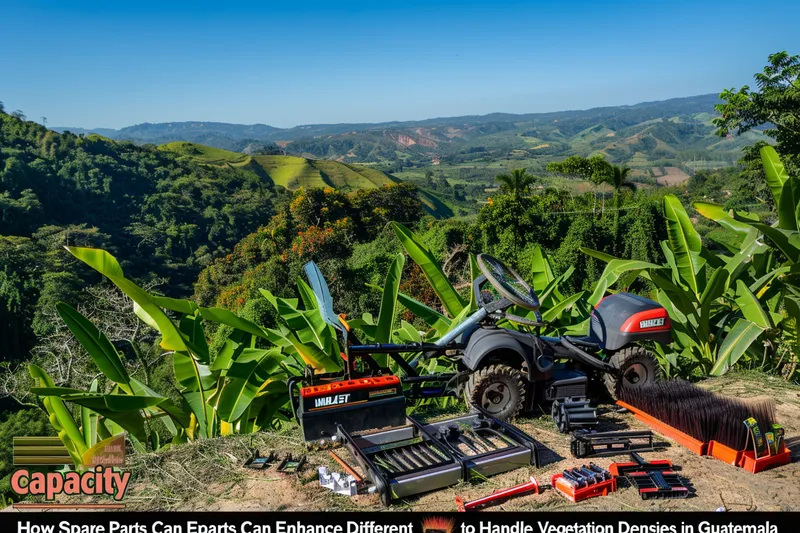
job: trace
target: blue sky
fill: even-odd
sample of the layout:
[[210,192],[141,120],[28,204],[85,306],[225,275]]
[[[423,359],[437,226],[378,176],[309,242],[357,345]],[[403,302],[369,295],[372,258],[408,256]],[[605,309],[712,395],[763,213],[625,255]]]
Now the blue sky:
[[282,127],[311,123],[389,121],[496,112],[536,112],[626,104],[714,92],[748,83],[773,51],[800,53],[800,1],[722,2],[659,1],[441,2],[400,1],[338,2],[132,2],[53,2],[0,0],[0,98],[7,110],[22,109],[31,120],[46,115],[49,126],[118,127],[139,123],[200,120],[240,123],[264,123]]

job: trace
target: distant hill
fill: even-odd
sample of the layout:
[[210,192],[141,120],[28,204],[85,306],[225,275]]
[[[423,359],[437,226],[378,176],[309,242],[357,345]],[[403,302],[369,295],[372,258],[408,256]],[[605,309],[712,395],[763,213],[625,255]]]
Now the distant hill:
[[374,188],[400,181],[392,178],[382,172],[370,168],[327,160],[314,160],[296,156],[278,155],[248,155],[189,142],[174,142],[159,146],[159,149],[191,157],[201,162],[213,165],[229,165],[264,173],[276,184],[292,190],[302,187],[332,187],[346,192],[359,189]]
[[[747,136],[725,139],[715,136],[711,120],[715,116],[714,105],[719,101],[716,93],[633,105],[542,113],[520,114],[495,113],[487,115],[440,118],[402,122],[306,125],[283,129],[261,124],[245,125],[210,122],[146,123],[115,130],[72,130],[86,133],[96,132],[110,138],[157,144],[185,141],[237,152],[257,153],[259,147],[273,149],[278,145],[288,154],[312,160],[326,159],[347,163],[379,163],[391,165],[441,163],[459,164],[485,160],[532,159],[547,161],[573,155],[603,154],[614,162],[645,168],[654,164],[681,165],[688,159],[702,159],[712,165],[730,165],[740,157],[741,147],[763,137],[759,131],[753,131]],[[315,173],[296,162],[298,175],[285,171],[288,178],[310,179]]]
[[[186,142],[173,142],[159,146],[160,150],[167,151],[191,158],[202,163],[215,166],[230,166],[254,173],[262,178],[268,178],[274,184],[293,190],[303,187],[330,187],[346,192],[362,189],[376,188],[402,181],[375,169],[360,165],[342,163],[337,161],[308,159],[303,157],[283,155],[249,155],[198,144]],[[447,205],[431,193],[420,191],[420,199],[427,210],[438,218],[449,217],[453,214]]]
[[188,156],[205,163],[218,165],[225,164],[245,164],[249,159],[248,155],[238,152],[234,152],[209,146],[188,142],[172,142],[157,147],[161,150],[172,152],[179,155]]

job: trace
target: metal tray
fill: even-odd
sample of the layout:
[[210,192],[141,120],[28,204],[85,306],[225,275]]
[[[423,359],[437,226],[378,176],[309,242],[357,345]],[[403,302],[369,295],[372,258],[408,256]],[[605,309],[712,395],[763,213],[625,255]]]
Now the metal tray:
[[[520,430],[486,414],[471,414],[428,424],[422,423],[408,416],[406,425],[370,433],[350,434],[339,424],[338,434],[370,481],[374,484],[384,504],[388,506],[394,500],[443,488],[474,477],[484,477],[531,465],[538,466],[538,450],[535,440]],[[449,442],[448,437],[453,437],[462,432],[467,432],[480,442],[471,446]]]

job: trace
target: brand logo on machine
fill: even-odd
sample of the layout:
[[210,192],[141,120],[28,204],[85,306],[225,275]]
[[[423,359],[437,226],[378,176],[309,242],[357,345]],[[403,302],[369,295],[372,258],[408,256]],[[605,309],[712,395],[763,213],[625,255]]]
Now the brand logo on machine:
[[315,408],[324,407],[343,404],[349,401],[350,394],[341,394],[337,395],[319,398],[315,399]]
[[651,319],[640,321],[639,324],[640,329],[643,329],[656,327],[663,326],[665,322],[665,318],[654,318],[656,319]]

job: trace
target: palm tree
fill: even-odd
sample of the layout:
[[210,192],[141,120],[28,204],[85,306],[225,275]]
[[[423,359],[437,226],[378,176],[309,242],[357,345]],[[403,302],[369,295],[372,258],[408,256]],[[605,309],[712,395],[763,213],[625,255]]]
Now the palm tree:
[[636,185],[632,181],[628,181],[627,178],[631,171],[629,167],[622,167],[607,163],[607,171],[603,173],[602,177],[600,181],[609,184],[612,188],[614,192],[614,208],[615,212],[614,217],[614,251],[617,252],[619,217],[619,194],[621,189],[626,188],[632,191],[636,191]]
[[512,262],[513,266],[517,267],[518,252],[520,236],[520,217],[524,215],[524,210],[520,205],[520,199],[530,193],[531,186],[535,181],[535,177],[528,173],[525,168],[512,169],[511,174],[504,174],[496,176],[496,180],[500,183],[500,190],[510,195],[516,207],[514,210],[513,220],[514,240],[514,258]]
[[623,188],[627,188],[632,191],[636,191],[636,186],[634,182],[626,180],[631,171],[631,168],[609,164],[609,171],[606,175],[604,182],[610,185],[614,191],[614,197],[615,209],[619,209],[619,191]]
[[511,195],[515,200],[524,195],[529,193],[532,186],[536,179],[534,176],[528,173],[525,168],[512,169],[511,174],[504,174],[496,176],[496,181],[500,182],[500,189],[505,192]]

